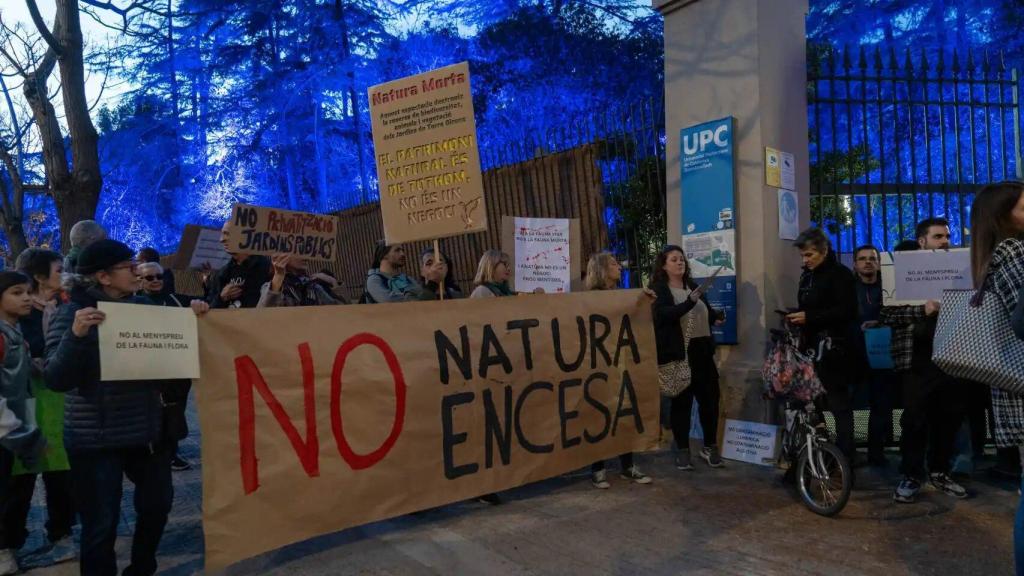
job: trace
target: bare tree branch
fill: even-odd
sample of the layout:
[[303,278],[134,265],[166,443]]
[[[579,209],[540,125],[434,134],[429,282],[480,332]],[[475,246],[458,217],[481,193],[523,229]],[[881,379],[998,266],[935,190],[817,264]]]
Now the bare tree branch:
[[48,27],[42,17],[37,4],[35,0],[26,0],[26,4],[30,12],[33,21],[40,34],[49,46],[51,50],[55,51],[58,57],[62,54],[62,47]]

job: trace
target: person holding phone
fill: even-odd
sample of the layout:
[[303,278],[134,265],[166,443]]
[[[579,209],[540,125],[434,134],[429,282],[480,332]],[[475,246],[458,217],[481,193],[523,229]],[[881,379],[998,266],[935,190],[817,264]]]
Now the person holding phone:
[[794,242],[794,246],[800,253],[803,266],[798,293],[798,310],[786,315],[787,322],[802,329],[802,347],[814,349],[817,355],[815,366],[826,392],[824,409],[832,412],[836,422],[837,446],[852,464],[855,456],[854,431],[851,391],[851,352],[848,337],[858,318],[858,307],[856,281],[853,272],[838,262],[829,239],[821,229],[812,228],[802,232]]
[[[717,437],[720,393],[719,378],[714,356],[715,345],[710,326],[724,324],[725,314],[711,307],[704,293],[706,286],[698,286],[692,277],[689,263],[682,248],[675,245],[667,245],[658,255],[654,265],[650,287],[656,295],[653,307],[658,360],[659,365],[686,359],[691,371],[691,385],[679,395],[671,399],[671,425],[678,452],[675,465],[681,470],[693,470],[689,447],[689,436],[693,400],[697,399],[699,418],[703,432],[703,448],[699,454],[712,469],[724,466],[717,445]],[[690,338],[687,346],[684,335],[687,331],[687,322],[689,326]]]

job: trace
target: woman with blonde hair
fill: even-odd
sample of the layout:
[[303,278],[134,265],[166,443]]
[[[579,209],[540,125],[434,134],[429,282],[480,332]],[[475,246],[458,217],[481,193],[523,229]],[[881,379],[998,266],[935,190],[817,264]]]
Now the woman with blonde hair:
[[498,250],[488,250],[482,255],[474,281],[475,287],[469,298],[482,298],[511,296],[515,295],[508,282],[511,276],[511,268],[510,257],[505,253]]
[[[585,284],[587,290],[612,290],[617,288],[621,279],[622,266],[614,255],[609,252],[601,252],[591,256],[588,262]],[[650,484],[652,479],[640,471],[633,461],[633,453],[629,452],[619,456],[622,478],[640,484]],[[592,484],[599,489],[606,489],[610,488],[605,469],[605,462],[601,460],[592,464]]]

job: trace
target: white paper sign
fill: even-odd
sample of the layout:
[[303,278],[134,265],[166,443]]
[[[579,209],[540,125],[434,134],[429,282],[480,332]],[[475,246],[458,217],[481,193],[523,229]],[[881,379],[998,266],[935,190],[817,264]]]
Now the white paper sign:
[[198,349],[197,319],[191,308],[100,302],[97,308],[106,314],[106,320],[98,327],[101,381],[178,379],[194,379],[200,377]]
[[231,257],[224,249],[220,241],[220,231],[203,228],[199,232],[194,250],[190,259],[189,268],[201,268],[205,263],[209,263],[213,269],[218,269],[227,264]]
[[516,217],[514,237],[515,247],[515,272],[514,285],[517,292],[532,292],[539,287],[546,293],[570,293],[571,276],[570,271],[570,219],[522,218]]
[[798,200],[794,191],[783,189],[778,189],[778,196],[779,238],[783,240],[794,240],[798,237],[800,230]]
[[726,423],[722,449],[722,458],[762,465],[774,465],[777,455],[777,426],[759,423],[727,419]]
[[969,248],[947,250],[898,251],[893,254],[895,299],[902,301],[914,301],[941,300],[943,290],[950,289],[969,290],[973,288]]
[[785,152],[781,152],[780,179],[782,188],[791,191],[795,190],[795,156],[791,153]]

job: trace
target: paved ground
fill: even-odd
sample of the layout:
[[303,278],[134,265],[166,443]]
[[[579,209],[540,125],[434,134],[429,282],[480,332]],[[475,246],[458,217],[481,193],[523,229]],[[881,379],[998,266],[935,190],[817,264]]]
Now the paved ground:
[[[656,479],[650,486],[630,485],[614,474],[610,491],[594,490],[584,473],[549,480],[503,494],[507,503],[497,507],[468,502],[332,534],[234,565],[227,574],[324,575],[361,574],[371,575],[470,574],[505,575],[632,574],[881,574],[1008,574],[1012,572],[1012,520],[1017,498],[1015,486],[990,479],[984,472],[968,485],[975,495],[963,502],[926,489],[917,505],[895,505],[890,499],[896,471],[859,470],[859,486],[844,513],[834,520],[817,517],[802,507],[774,470],[732,462],[722,471],[699,466],[696,472],[679,472],[673,467],[668,453],[640,456],[640,465]],[[161,549],[161,575],[202,574],[201,492],[199,470],[175,474],[176,503]],[[131,509],[126,505],[118,546],[122,567],[129,556]],[[76,563],[29,571],[32,576],[77,575]],[[198,460],[197,436],[183,444],[185,456]],[[33,511],[34,526],[42,525],[41,501]],[[29,547],[42,538],[37,530]]]

